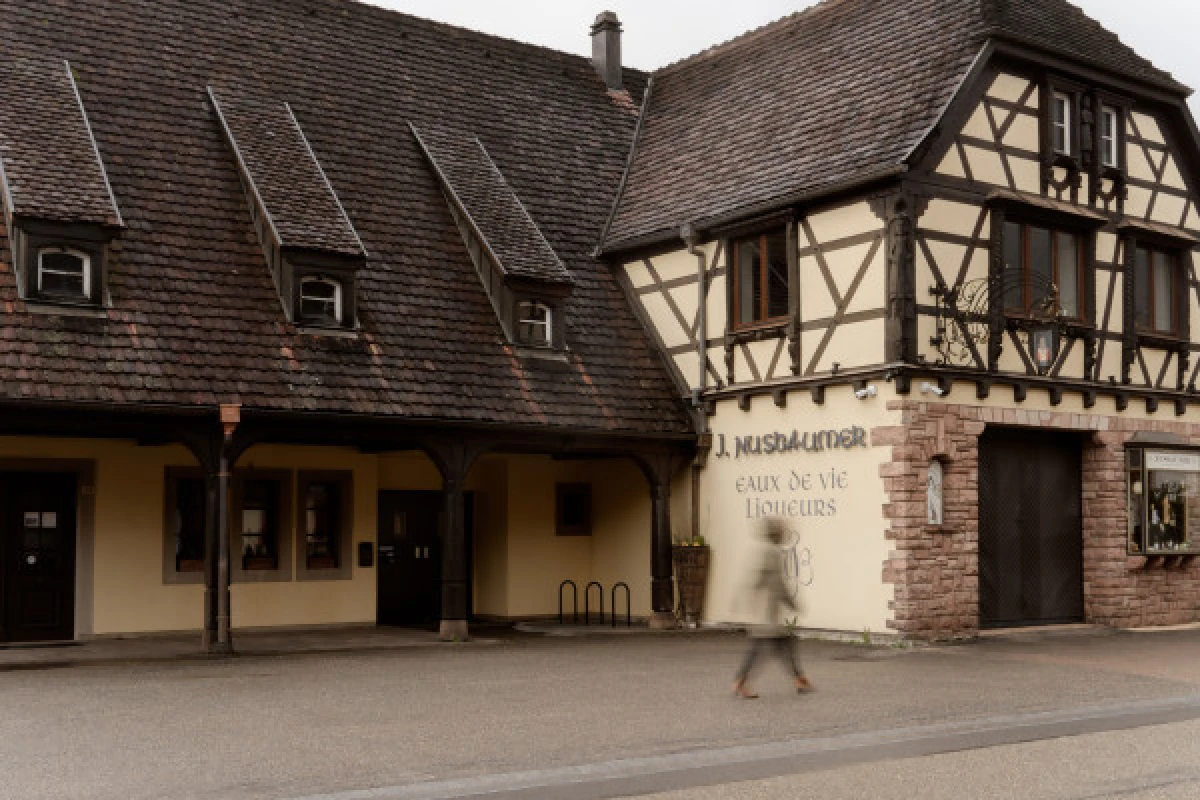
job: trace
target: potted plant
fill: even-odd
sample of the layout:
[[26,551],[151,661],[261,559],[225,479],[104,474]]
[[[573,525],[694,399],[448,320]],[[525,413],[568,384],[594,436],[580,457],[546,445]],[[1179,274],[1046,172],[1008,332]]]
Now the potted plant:
[[672,549],[674,571],[679,599],[678,612],[685,622],[692,625],[697,625],[703,614],[710,565],[711,551],[703,536],[697,536],[676,542]]

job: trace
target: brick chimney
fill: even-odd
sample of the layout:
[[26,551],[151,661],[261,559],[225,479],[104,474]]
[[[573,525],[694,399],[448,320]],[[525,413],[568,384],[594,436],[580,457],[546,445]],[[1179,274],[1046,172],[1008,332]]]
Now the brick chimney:
[[623,88],[621,50],[621,24],[615,12],[605,11],[598,15],[591,29],[593,65],[609,89],[619,90]]

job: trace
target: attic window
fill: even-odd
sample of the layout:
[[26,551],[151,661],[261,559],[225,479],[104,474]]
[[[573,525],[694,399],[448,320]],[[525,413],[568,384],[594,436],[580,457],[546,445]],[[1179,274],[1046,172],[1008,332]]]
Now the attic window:
[[1119,142],[1119,112],[1115,109],[1108,107],[1104,107],[1101,113],[1100,150],[1101,162],[1104,167],[1119,168],[1118,148]]
[[530,301],[519,301],[517,308],[518,316],[517,337],[520,344],[542,347],[550,347],[552,343],[552,321],[553,317],[551,308],[543,303]]
[[47,247],[38,250],[37,269],[37,295],[51,298],[73,300],[88,300],[91,295],[91,259],[89,255],[78,251],[59,247]]
[[306,277],[301,280],[300,299],[300,322],[307,324],[326,326],[340,326],[343,322],[343,292],[342,285],[339,281],[318,277]]
[[1054,153],[1069,156],[1072,152],[1071,119],[1071,96],[1063,93],[1055,93],[1053,97],[1052,112],[1052,128]]

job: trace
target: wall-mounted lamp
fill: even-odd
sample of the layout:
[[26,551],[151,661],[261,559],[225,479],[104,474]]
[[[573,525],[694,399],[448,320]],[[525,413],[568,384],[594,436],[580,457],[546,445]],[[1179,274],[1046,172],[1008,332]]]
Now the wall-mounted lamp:
[[876,397],[878,394],[877,388],[873,383],[855,391],[854,394],[856,398],[863,400]]
[[946,390],[934,384],[925,381],[921,386],[921,392],[927,394],[932,394],[941,397],[945,396],[947,394]]

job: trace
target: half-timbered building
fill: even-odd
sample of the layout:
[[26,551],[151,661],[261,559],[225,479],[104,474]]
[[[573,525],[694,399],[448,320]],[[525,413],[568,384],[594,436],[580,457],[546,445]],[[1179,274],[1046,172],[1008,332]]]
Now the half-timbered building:
[[735,617],[739,543],[762,515],[791,517],[797,533],[789,558],[793,582],[809,596],[801,625],[939,637],[973,635],[982,627],[1083,621],[1128,627],[1200,620],[1200,546],[1193,517],[1200,490],[1200,427],[1196,427],[1197,334],[1197,135],[1182,86],[1069,3],[1058,0],[831,0],[653,74],[629,166],[600,248],[616,267],[635,309],[663,352],[681,395],[691,396],[709,447],[699,481],[699,526],[716,548],[710,614]]
[[1200,356],[1200,197],[1200,141],[1183,86],[1064,0],[829,0],[651,74],[622,67],[617,16],[597,16],[589,60],[342,0],[158,0],[149,14],[136,3],[15,3],[0,19],[0,189],[5,217],[0,266],[0,642],[197,630],[212,651],[230,651],[236,628],[435,623],[446,638],[467,636],[469,620],[555,616],[564,580],[587,592],[627,584],[632,614],[663,626],[675,620],[672,541],[706,542],[712,553],[705,618],[736,622],[745,547],[764,517],[789,519],[788,579],[805,600],[797,625],[928,638],[972,636],[984,627],[1083,621],[1125,627],[1200,622]]

